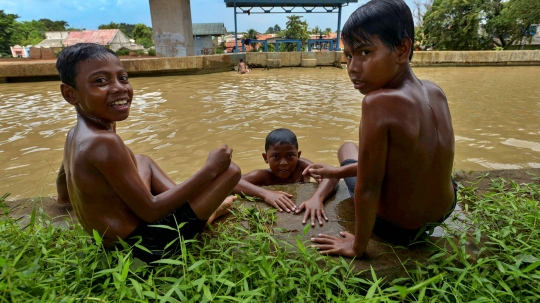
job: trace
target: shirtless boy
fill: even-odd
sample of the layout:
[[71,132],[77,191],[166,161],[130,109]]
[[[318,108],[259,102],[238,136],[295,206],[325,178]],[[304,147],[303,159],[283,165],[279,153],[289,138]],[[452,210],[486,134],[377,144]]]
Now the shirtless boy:
[[338,182],[338,179],[325,179],[320,182],[316,191],[309,200],[305,201],[297,208],[291,199],[292,195],[288,193],[280,191],[275,191],[259,187],[264,186],[283,184],[290,184],[310,181],[310,176],[305,176],[302,173],[312,162],[304,158],[300,158],[301,153],[298,149],[298,143],[296,135],[288,129],[280,128],[272,131],[266,136],[265,151],[267,152],[261,154],[264,160],[269,165],[270,169],[262,169],[256,170],[244,175],[236,187],[234,188],[233,193],[243,193],[250,196],[254,196],[262,198],[266,203],[276,208],[280,211],[292,212],[298,214],[305,209],[305,213],[303,219],[303,225],[311,216],[311,225],[315,227],[315,219],[322,227],[323,219],[328,222],[328,218],[325,212],[323,203],[325,199],[333,193]]
[[252,70],[250,69],[249,69],[246,63],[242,61],[244,60],[242,59],[239,60],[238,69],[238,73],[244,74],[249,72]]
[[358,145],[347,143],[339,149],[338,157],[343,166],[338,168],[322,164],[311,165],[303,172],[317,179],[353,177],[347,181],[350,191],[354,192],[355,214],[355,234],[341,232],[339,237],[322,234],[312,240],[321,253],[355,257],[363,256],[372,232],[384,239],[403,244],[412,241],[430,223],[442,222],[452,212],[456,202],[455,190],[451,178],[454,154],[454,135],[447,100],[442,90],[432,82],[419,80],[414,74],[409,64],[413,51],[414,27],[410,8],[401,0],[373,0],[355,10],[344,26],[342,36],[347,63],[348,74],[354,87],[364,95]]
[[[56,64],[62,83],[60,87],[64,99],[76,108],[77,114],[77,123],[68,133],[64,149],[64,156],[57,183],[59,202],[71,203],[80,222],[90,235],[94,229],[102,236],[104,245],[110,249],[120,238],[132,245],[141,239],[141,245],[152,251],[152,255],[134,247],[134,255],[145,261],[152,261],[161,258],[168,243],[178,239],[177,225],[183,222],[188,222],[180,230],[180,234],[186,239],[192,238],[231,204],[233,199],[229,198],[223,202],[241,178],[240,168],[231,161],[232,151],[226,144],[210,152],[205,165],[183,183],[176,185],[153,160],[143,155],[135,155],[115,132],[117,122],[128,118],[133,96],[127,73],[115,53],[99,44],[83,43],[67,47],[61,52]],[[148,225],[169,225],[174,231]],[[221,204],[224,209],[216,213]]]

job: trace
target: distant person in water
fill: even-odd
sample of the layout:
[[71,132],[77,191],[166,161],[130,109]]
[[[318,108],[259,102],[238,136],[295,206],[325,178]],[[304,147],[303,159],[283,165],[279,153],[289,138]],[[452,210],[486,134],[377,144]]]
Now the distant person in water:
[[244,74],[250,72],[251,70],[243,60],[244,59],[240,59],[239,61],[238,68],[238,73]]
[[305,209],[303,220],[304,225],[310,217],[311,219],[311,225],[315,227],[315,220],[322,226],[324,221],[329,221],[325,212],[323,203],[334,191],[338,182],[338,179],[325,179],[320,182],[316,191],[311,198],[304,202],[303,201],[297,209],[295,203],[291,201],[292,195],[288,193],[280,191],[273,191],[259,186],[265,186],[283,184],[292,184],[302,182],[309,182],[311,178],[302,174],[303,170],[313,163],[305,158],[300,158],[302,152],[298,150],[298,143],[296,135],[288,129],[280,128],[272,131],[267,135],[265,145],[265,153],[261,153],[264,160],[270,167],[267,169],[262,169],[256,170],[244,175],[232,192],[238,194],[242,193],[251,196],[261,197],[266,203],[276,208],[280,211],[292,212],[298,214]]
[[353,86],[363,95],[361,119],[358,144],[346,143],[338,150],[338,158],[341,164],[340,168],[322,164],[312,164],[303,173],[320,180],[327,178],[344,178],[354,199],[355,211],[355,234],[341,232],[339,237],[322,234],[312,240],[321,253],[355,257],[363,256],[372,232],[382,238],[398,244],[408,244],[424,231],[428,225],[444,221],[454,210],[456,203],[456,185],[451,180],[454,155],[454,135],[448,103],[443,91],[435,83],[417,79],[410,66],[414,42],[414,25],[410,8],[401,0],[373,0],[360,7],[350,16],[343,29],[344,53],[347,58],[347,71]]
[[[134,154],[116,133],[116,122],[127,119],[133,99],[133,90],[129,82],[128,75],[114,51],[93,43],[82,43],[65,48],[59,55],[56,66],[62,82],[60,89],[65,100],[76,108],[78,123],[68,132],[64,150],[64,156],[57,181],[58,201],[62,203],[71,203],[82,226],[91,235],[94,229],[102,236],[105,247],[111,248],[121,239],[133,246],[137,243],[152,253],[133,247],[134,256],[149,262],[160,258],[166,253],[165,246],[171,242],[177,241],[170,249],[171,253],[178,252],[179,246],[179,232],[184,239],[190,239],[203,230],[206,224],[228,211],[234,198],[228,196],[239,181],[241,174],[239,167],[231,161],[232,149],[225,144],[210,152],[205,165],[192,176],[177,186],[153,160],[146,156]],[[175,230],[155,227],[151,225],[166,225]],[[178,225],[182,223],[187,223],[177,232]]]

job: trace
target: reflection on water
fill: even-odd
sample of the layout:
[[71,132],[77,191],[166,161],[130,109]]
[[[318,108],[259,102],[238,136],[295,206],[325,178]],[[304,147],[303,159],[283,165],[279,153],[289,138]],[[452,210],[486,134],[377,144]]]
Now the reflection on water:
[[[353,89],[344,70],[334,68],[298,69],[283,68],[271,70],[256,69],[248,75],[239,75],[233,72],[204,75],[132,78],[131,82],[136,94],[129,119],[118,124],[118,132],[133,151],[151,156],[177,181],[183,181],[203,165],[210,150],[226,143],[234,148],[233,160],[239,164],[244,172],[266,166],[261,155],[264,150],[264,138],[269,131],[278,127],[288,127],[298,135],[302,156],[312,160],[337,165],[336,151],[344,141],[357,141],[362,96]],[[502,67],[420,68],[414,70],[420,78],[432,80],[440,85],[448,96],[456,137],[455,168],[465,170],[540,167],[540,97],[536,82],[540,77],[540,70],[536,67]],[[0,84],[0,193],[11,192],[11,198],[55,194],[54,180],[61,158],[66,133],[76,122],[75,111],[60,95],[58,82]]]

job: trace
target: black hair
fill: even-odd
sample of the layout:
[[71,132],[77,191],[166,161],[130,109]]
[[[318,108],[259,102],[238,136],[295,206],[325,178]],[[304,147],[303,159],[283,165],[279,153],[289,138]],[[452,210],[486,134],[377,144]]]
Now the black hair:
[[279,128],[272,131],[267,135],[265,145],[265,151],[268,151],[269,147],[274,145],[278,143],[280,143],[280,145],[288,144],[289,145],[294,145],[298,150],[298,143],[296,135],[293,132],[288,129],[283,128]]
[[108,54],[118,57],[113,51],[101,45],[94,43],[79,43],[67,47],[60,52],[56,64],[56,69],[58,70],[61,81],[66,84],[76,89],[76,77],[78,73],[78,66],[81,61],[97,59],[105,59]]
[[243,59],[241,58],[240,57],[239,62],[243,62]]
[[370,37],[377,36],[385,46],[386,46],[393,52],[397,46],[401,45],[403,39],[410,38],[411,42],[411,48],[409,60],[412,58],[414,45],[414,24],[412,14],[406,3],[402,0],[371,0],[354,11],[343,27],[342,36],[343,41],[353,49],[366,45],[366,42],[371,44]]

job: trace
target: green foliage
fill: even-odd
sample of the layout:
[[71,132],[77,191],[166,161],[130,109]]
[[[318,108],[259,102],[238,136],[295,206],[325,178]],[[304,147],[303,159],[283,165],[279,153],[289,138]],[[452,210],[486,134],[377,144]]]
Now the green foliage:
[[215,54],[221,54],[225,53],[224,49],[222,48],[216,48],[215,50]]
[[134,40],[135,38],[136,43],[143,45],[146,48],[150,47],[154,45],[153,38],[153,34],[151,28],[150,28],[144,24],[140,23],[136,24],[132,32],[132,36]]
[[[258,39],[257,38],[258,33],[259,34],[255,29],[251,28],[246,32],[246,34],[244,36],[245,39],[250,38],[248,39],[254,40]],[[253,51],[256,43],[250,43]]]
[[266,31],[265,33],[268,34],[273,34],[274,32],[274,28],[273,27],[269,27]]
[[437,50],[473,50],[482,48],[482,38],[479,33],[480,19],[480,0],[435,0],[430,8],[424,16],[424,33],[427,38],[426,44]]
[[282,30],[280,26],[277,24],[275,24],[273,28],[274,33],[277,33],[281,31]]
[[42,23],[46,30],[47,31],[65,31],[68,26],[69,28],[69,24],[65,21],[62,20],[58,21],[54,21],[44,18],[46,19],[40,19],[36,22]]
[[129,249],[106,251],[100,247],[101,237],[97,232],[90,237],[78,223],[64,229],[52,225],[39,208],[34,209],[28,221],[23,225],[17,220],[7,217],[8,211],[3,202],[7,196],[0,198],[0,206],[5,210],[0,222],[0,302],[63,302],[86,301],[109,302],[208,302],[212,301],[265,302],[538,302],[540,298],[540,259],[538,255],[540,248],[540,209],[539,204],[540,188],[539,184],[521,184],[501,179],[494,179],[488,192],[477,193],[478,183],[460,184],[459,202],[469,219],[458,222],[459,229],[443,226],[446,236],[426,247],[428,263],[414,263],[410,260],[403,260],[408,276],[391,281],[378,275],[374,269],[363,273],[353,273],[350,259],[324,257],[297,238],[294,245],[284,241],[272,224],[275,220],[275,211],[254,206],[246,207],[235,203],[230,218],[199,236],[197,240],[182,241],[182,253],[175,257],[160,260],[154,268],[133,257]]
[[331,28],[326,28],[324,31],[324,35],[326,36],[330,34],[332,32]]
[[156,56],[156,52],[155,48],[150,48],[148,51],[148,55],[151,56]]
[[0,52],[11,53],[10,46],[15,45],[12,41],[12,37],[16,32],[15,24],[16,20],[19,16],[15,14],[7,14],[2,10],[0,10]]
[[[286,16],[288,20],[286,24],[285,37],[288,39],[301,39],[302,44],[306,44],[309,38],[308,25],[306,21],[300,20],[301,16],[295,15]],[[280,51],[296,51],[297,49],[296,43],[282,43],[279,45]]]
[[115,53],[119,56],[125,56],[130,55],[128,54],[132,51],[126,48],[122,48],[118,50]]

